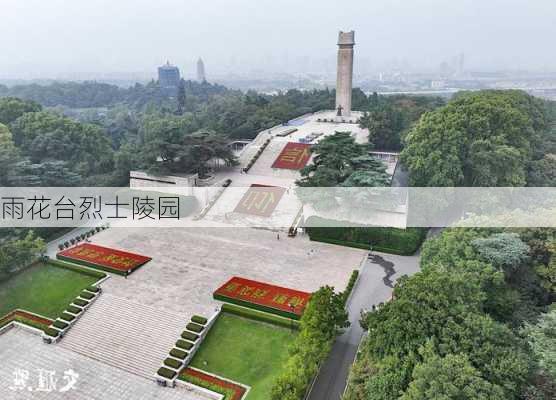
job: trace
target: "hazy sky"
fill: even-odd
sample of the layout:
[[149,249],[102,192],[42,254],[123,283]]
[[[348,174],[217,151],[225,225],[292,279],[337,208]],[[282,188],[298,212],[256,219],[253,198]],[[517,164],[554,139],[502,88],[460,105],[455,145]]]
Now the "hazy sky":
[[393,64],[408,65],[417,68],[436,68],[439,63],[464,52],[469,68],[496,69],[516,69],[520,68],[556,70],[556,0],[196,0],[0,0],[0,78],[38,78],[120,73],[148,73],[167,59],[180,67],[186,76],[194,74],[194,62],[200,55],[205,61],[208,75],[261,69],[266,71],[311,72],[333,67],[338,30],[356,30],[356,60],[360,70],[379,70]]

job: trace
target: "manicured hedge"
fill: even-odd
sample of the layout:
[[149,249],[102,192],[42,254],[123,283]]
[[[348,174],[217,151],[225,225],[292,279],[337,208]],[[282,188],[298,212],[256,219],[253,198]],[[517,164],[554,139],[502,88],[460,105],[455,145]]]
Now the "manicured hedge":
[[52,324],[52,325],[57,328],[62,329],[66,329],[69,325],[70,324],[57,320]]
[[199,337],[199,336],[191,332],[187,331],[183,331],[181,335],[182,338],[190,341],[195,342]]
[[67,311],[74,314],[78,314],[83,311],[82,310],[81,308],[71,305],[69,306],[68,306],[66,311]]
[[290,319],[299,320],[300,316],[297,314],[289,312],[275,308],[269,307],[263,305],[257,304],[240,299],[221,295],[217,293],[213,293],[213,298],[216,300],[237,305],[240,306],[272,314],[286,318]]
[[168,379],[172,379],[176,376],[176,372],[167,368],[163,367],[162,367],[157,371],[158,375]]
[[90,286],[85,289],[90,292],[97,293],[100,291],[100,288],[94,286]]
[[204,317],[196,315],[194,315],[191,319],[192,322],[203,325],[206,325],[208,321],[208,319]]
[[72,259],[71,257],[67,257],[63,255],[57,254],[57,259],[65,261],[68,263],[73,263],[81,265],[86,267],[104,271],[118,275],[124,276],[128,274],[129,271],[125,270],[121,270],[97,264],[83,260]]
[[204,329],[204,326],[198,324],[193,322],[191,322],[186,325],[186,327],[187,329],[194,332],[199,333]]
[[306,230],[311,240],[352,247],[360,248],[368,250],[372,244],[372,250],[402,255],[413,255],[419,248],[426,236],[427,230],[424,228],[411,228],[401,229],[385,227],[370,227],[366,226],[356,227],[334,227],[339,221],[327,221],[318,217],[310,217],[307,222]]
[[164,360],[164,364],[169,367],[176,369],[178,369],[184,364],[172,358],[167,358]]
[[100,279],[104,278],[107,276],[105,273],[84,268],[77,265],[57,260],[51,259],[48,262],[48,264],[62,268],[68,269],[74,271],[90,276]]
[[299,329],[299,321],[283,317],[278,316],[264,312],[262,312],[247,308],[231,304],[222,304],[222,311],[242,317],[258,321],[272,324],[283,327],[290,328]]
[[77,298],[79,299],[76,299],[72,302],[75,304],[82,307],[86,306],[90,303],[88,301],[81,299]]
[[84,291],[79,295],[82,299],[83,298],[90,300],[94,298],[95,296],[94,294]]
[[44,329],[44,332],[48,335],[52,337],[58,337],[60,333],[59,331],[53,328],[49,327],[48,327]]
[[176,358],[183,360],[187,357],[188,353],[188,352],[174,348],[170,351],[170,355]]
[[75,318],[76,317],[72,315],[65,312],[61,314],[60,318],[66,321],[70,322],[74,320]]
[[176,347],[178,347],[185,350],[190,350],[193,346],[194,345],[190,342],[183,340],[178,340],[176,343]]
[[343,296],[343,300],[344,304],[346,303],[350,295],[357,280],[359,275],[359,271],[358,270],[354,270],[351,275],[348,284],[346,288],[342,294]]

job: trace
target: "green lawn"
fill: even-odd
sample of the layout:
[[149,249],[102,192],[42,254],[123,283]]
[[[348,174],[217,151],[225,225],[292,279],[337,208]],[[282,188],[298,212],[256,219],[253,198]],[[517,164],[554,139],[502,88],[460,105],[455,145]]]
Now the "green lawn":
[[86,287],[96,282],[98,278],[49,264],[38,264],[19,273],[0,284],[0,317],[17,308],[32,312],[51,318],[56,318],[76,296]]
[[222,313],[203,342],[199,350],[192,361],[191,366],[207,371],[243,384],[251,386],[251,390],[247,396],[247,400],[268,400],[273,382],[287,359],[288,347],[294,339],[297,333],[287,329],[229,314]]

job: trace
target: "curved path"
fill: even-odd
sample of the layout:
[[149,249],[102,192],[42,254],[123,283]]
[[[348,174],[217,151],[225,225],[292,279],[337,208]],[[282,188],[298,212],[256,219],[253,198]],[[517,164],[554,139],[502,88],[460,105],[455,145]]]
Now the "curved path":
[[391,296],[394,283],[400,276],[413,274],[419,270],[419,255],[411,256],[402,256],[373,252],[362,268],[360,277],[348,305],[349,317],[351,325],[342,335],[338,337],[327,360],[321,369],[308,400],[340,400],[344,391],[350,367],[353,363],[360,342],[364,332],[359,323],[361,310],[370,310],[372,306],[388,300]]

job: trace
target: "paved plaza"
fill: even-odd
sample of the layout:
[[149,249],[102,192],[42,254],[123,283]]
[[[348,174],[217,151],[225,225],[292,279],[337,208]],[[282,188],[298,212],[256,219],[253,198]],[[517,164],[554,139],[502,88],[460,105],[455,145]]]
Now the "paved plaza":
[[[43,344],[39,336],[18,328],[13,328],[0,336],[0,357],[2,361],[0,371],[0,385],[3,389],[1,395],[3,400],[160,400],[201,400],[205,398],[182,387],[168,389],[159,387],[151,380],[134,375],[66,349],[57,345],[49,345]],[[39,386],[40,369],[44,370],[43,374],[54,371],[55,386],[51,391],[46,390],[46,386]],[[76,379],[75,388],[65,392],[59,392],[69,382],[63,379],[64,371],[73,370],[79,375]],[[14,373],[23,372],[29,373],[29,379],[16,386]],[[23,390],[16,390],[19,386]]]
[[324,285],[334,286],[338,290],[344,289],[353,270],[358,269],[365,256],[366,251],[310,241],[305,235],[290,239],[281,231],[279,241],[276,232],[261,229],[231,228],[190,228],[186,229],[142,228],[130,229],[112,228],[93,236],[94,243],[150,256],[153,260],[131,274],[127,279],[114,275],[102,285],[106,293],[137,303],[187,316],[198,314],[210,316],[219,303],[212,299],[212,292],[233,276],[237,276],[295,289],[312,292]]

